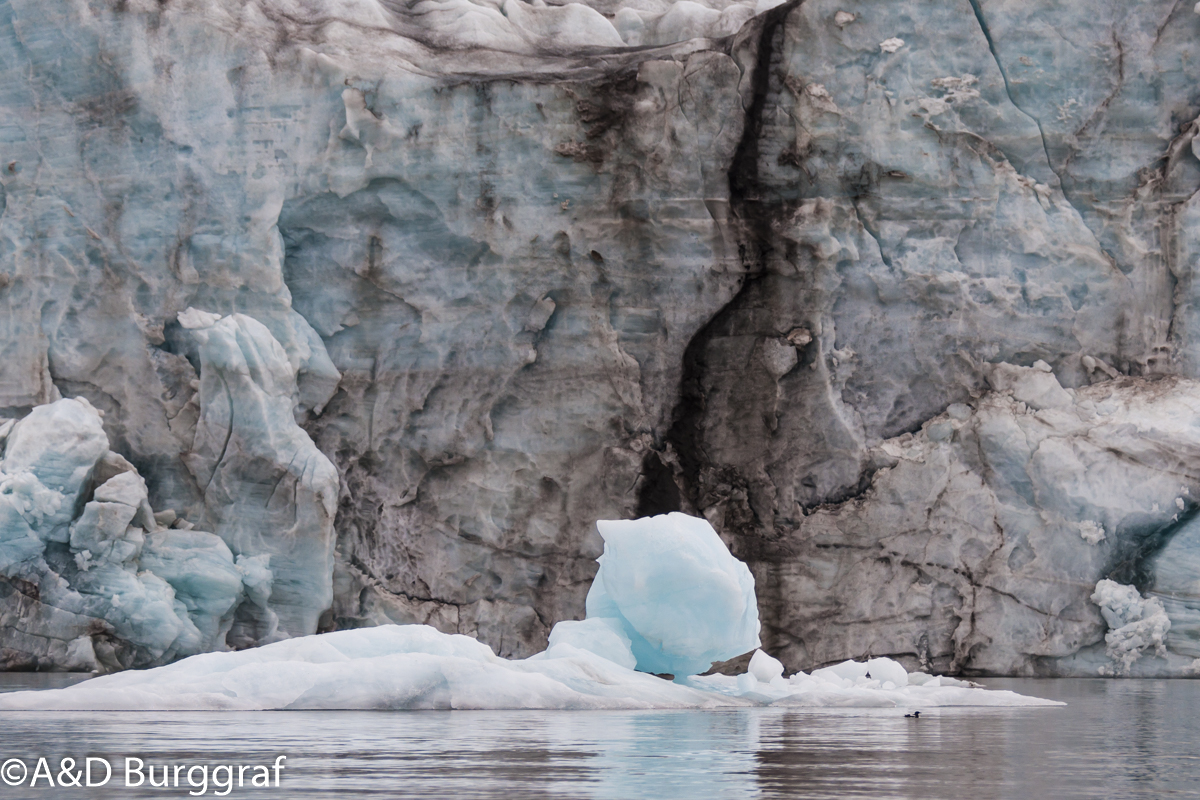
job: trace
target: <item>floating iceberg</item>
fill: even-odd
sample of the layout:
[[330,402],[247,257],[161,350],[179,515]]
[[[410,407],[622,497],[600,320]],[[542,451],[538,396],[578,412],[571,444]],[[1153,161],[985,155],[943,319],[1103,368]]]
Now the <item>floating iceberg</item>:
[[[0,694],[0,710],[324,710],[708,708],[761,705],[822,707],[929,708],[940,706],[1030,706],[1056,703],[1003,691],[988,691],[957,680],[908,673],[892,661],[888,680],[880,680],[866,663],[852,662],[787,678],[777,675],[764,683],[756,674],[699,676],[674,682],[633,670],[563,641],[524,661],[498,658],[486,645],[464,635],[444,634],[426,625],[385,626],[294,638],[250,650],[197,655],[168,666],[104,676],[60,690]],[[904,675],[903,686],[889,678]]]
[[[892,708],[1053,705],[1051,701],[983,689],[963,681],[909,672],[887,657],[841,664],[784,678],[782,664],[762,651],[755,652],[745,674],[693,676],[713,660],[742,654],[758,647],[758,623],[753,578],[704,521],[672,514],[633,522],[599,522],[607,546],[588,603],[589,618],[556,624],[547,650],[523,660],[501,659],[485,644],[464,635],[442,633],[427,625],[391,625],[300,637],[242,651],[200,654],[154,670],[118,672],[61,690],[0,694],[0,710],[524,709],[704,708],[761,705]],[[674,682],[646,672],[676,670]]]
[[[714,662],[727,660],[754,650],[760,645],[758,612],[753,577],[745,564],[732,556],[709,522],[679,512],[629,521],[600,521],[596,524],[605,544],[598,571],[586,600],[587,619],[608,619],[627,636],[639,671],[689,676],[707,671]],[[598,654],[612,658],[607,650],[595,649]]]

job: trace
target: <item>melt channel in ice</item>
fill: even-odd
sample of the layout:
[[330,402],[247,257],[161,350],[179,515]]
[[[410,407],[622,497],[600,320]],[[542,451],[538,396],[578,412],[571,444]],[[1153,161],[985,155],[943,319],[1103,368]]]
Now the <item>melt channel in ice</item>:
[[[877,708],[931,708],[941,706],[1023,706],[1056,704],[1003,691],[989,691],[959,680],[909,672],[888,658],[852,661],[784,678],[782,663],[758,649],[745,674],[696,676],[714,660],[742,654],[757,647],[759,627],[752,575],[744,564],[733,557],[707,522],[677,513],[628,522],[599,522],[606,549],[587,604],[589,618],[556,624],[547,650],[524,660],[500,659],[487,645],[464,635],[442,633],[426,625],[390,625],[299,637],[243,651],[201,654],[152,670],[119,672],[60,690],[10,693],[0,696],[0,710],[515,709],[705,708],[762,705]],[[645,669],[677,668],[674,682],[635,668]]]

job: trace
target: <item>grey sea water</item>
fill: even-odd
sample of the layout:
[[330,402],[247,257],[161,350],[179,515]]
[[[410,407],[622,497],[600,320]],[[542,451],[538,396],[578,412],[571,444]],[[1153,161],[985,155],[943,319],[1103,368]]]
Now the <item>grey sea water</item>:
[[[467,712],[46,713],[0,712],[0,761],[19,757],[33,769],[43,756],[58,774],[61,758],[103,757],[114,765],[114,777],[105,787],[0,786],[0,798],[139,798],[206,796],[281,798],[604,798],[612,800],[694,798],[970,798],[1163,798],[1200,796],[1200,681],[991,679],[986,685],[1068,702],[1066,707],[1026,709],[929,709],[917,720],[903,718],[902,711],[801,711],[767,708],[746,710],[654,712]],[[229,792],[210,783],[202,796],[184,777],[193,766],[273,764],[278,755],[287,756],[278,787],[251,788],[252,768]],[[124,787],[123,758],[140,757],[146,764],[182,766],[179,788]],[[62,685],[66,676],[0,675],[3,690]]]

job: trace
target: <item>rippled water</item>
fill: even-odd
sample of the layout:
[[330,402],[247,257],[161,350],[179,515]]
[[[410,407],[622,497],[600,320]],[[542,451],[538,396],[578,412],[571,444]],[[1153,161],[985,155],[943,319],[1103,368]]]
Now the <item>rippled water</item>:
[[[923,798],[1200,798],[1200,681],[987,680],[988,686],[1067,701],[1068,707],[1029,709],[931,709],[916,721],[891,711],[818,712],[775,709],[661,712],[506,712],[0,713],[0,759],[47,757],[56,770],[61,757],[105,756],[116,768],[112,782],[104,788],[0,788],[2,797],[188,797],[186,778],[177,789],[124,788],[123,757],[136,756],[149,763],[191,766],[271,764],[278,754],[288,755],[279,788],[257,789],[233,787],[229,797],[332,798],[350,797],[427,798],[614,798]],[[0,688],[56,685],[63,677],[0,675]]]

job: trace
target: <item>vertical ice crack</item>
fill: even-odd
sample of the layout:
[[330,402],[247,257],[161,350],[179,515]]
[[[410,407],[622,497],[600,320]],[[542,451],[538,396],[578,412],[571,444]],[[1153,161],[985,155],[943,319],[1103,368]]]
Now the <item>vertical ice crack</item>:
[[1043,127],[1040,119],[1024,109],[1014,97],[1009,77],[1005,68],[1000,58],[980,4],[981,0],[969,0],[977,21],[988,45],[991,54],[1004,82],[1006,93],[1010,101],[1015,108],[1030,119],[1037,126],[1047,161],[1048,168],[1058,177],[1061,188],[1063,184],[1062,176],[1055,169],[1048,147]]
[[1022,107],[1014,96],[1009,76],[1000,57],[981,6],[981,0],[969,0],[977,21],[988,45],[989,50],[1004,82],[1005,90],[1011,104],[1021,113],[1028,117],[1037,127],[1046,159],[1047,167],[1058,180],[1059,188],[1063,198],[1079,215],[1085,226],[1092,232],[1096,246],[1109,261],[1113,268],[1120,270],[1120,263],[1115,254],[1106,247],[1071,194],[1063,174],[1056,168],[1050,152],[1043,125],[1039,118]]

